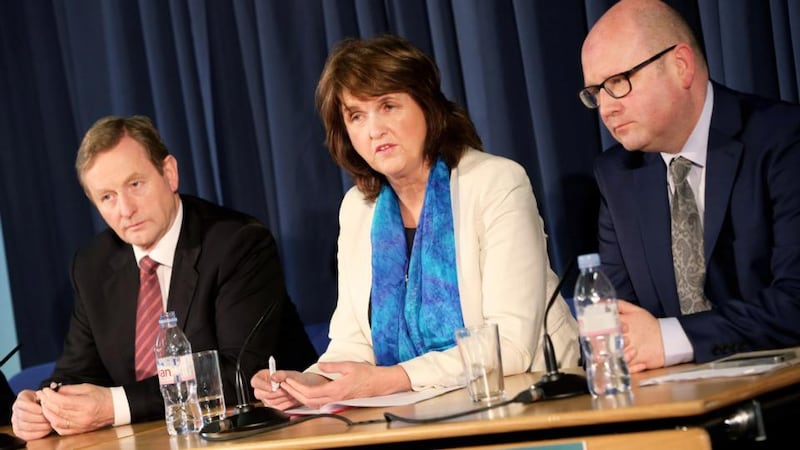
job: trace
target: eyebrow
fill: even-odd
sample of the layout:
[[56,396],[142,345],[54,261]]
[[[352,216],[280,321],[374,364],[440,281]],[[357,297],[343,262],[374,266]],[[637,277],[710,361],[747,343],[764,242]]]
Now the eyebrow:
[[[361,97],[351,94],[352,97],[358,100],[362,101],[366,101],[367,98],[371,100],[379,101],[389,99],[396,99],[398,93],[394,92],[390,92],[392,93],[388,93],[373,97]],[[352,111],[352,108],[342,101],[342,109],[348,111]]]

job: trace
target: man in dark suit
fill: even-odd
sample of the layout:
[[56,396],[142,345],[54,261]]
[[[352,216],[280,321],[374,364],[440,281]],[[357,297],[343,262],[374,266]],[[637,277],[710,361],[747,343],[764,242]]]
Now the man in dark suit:
[[[304,369],[318,357],[286,292],[275,241],[268,230],[254,218],[178,192],[178,168],[149,119],[140,115],[126,118],[106,117],[95,123],[84,138],[76,158],[77,175],[87,195],[110,227],[74,256],[71,275],[75,296],[75,307],[63,352],[50,379],[64,385],[58,390],[46,387],[39,391],[22,391],[13,408],[12,424],[16,435],[28,440],[44,436],[54,430],[61,434],[81,433],[101,427],[164,417],[164,406],[153,359],[154,334],[144,336],[139,346],[137,341],[142,329],[157,330],[142,307],[140,298],[153,298],[156,323],[159,310],[174,311],[194,351],[218,348],[226,398],[230,406],[234,400],[235,364],[247,335],[267,308],[273,310],[243,353],[244,381],[265,365],[268,357],[273,354],[282,366]],[[156,261],[157,289],[150,290],[151,295],[139,296],[140,268],[146,258]]]
[[599,250],[604,268],[618,291],[620,313],[626,340],[625,355],[632,372],[691,361],[702,362],[743,351],[800,345],[800,175],[800,107],[738,93],[710,81],[704,56],[690,28],[676,10],[657,0],[623,0],[608,10],[593,27],[581,48],[585,87],[580,98],[589,108],[598,108],[601,119],[619,144],[605,152],[597,160],[595,174],[602,198],[599,219]]

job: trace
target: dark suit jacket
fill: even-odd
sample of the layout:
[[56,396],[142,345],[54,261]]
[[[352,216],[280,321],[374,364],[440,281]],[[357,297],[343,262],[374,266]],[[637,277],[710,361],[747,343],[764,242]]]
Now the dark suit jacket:
[[0,372],[0,426],[11,425],[12,406],[15,400],[15,396],[9,385],[4,373]]
[[603,153],[596,162],[595,175],[601,195],[599,219],[599,249],[604,269],[617,289],[618,297],[639,304],[657,317],[677,317],[693,346],[697,363],[737,352],[800,345],[800,107],[744,95],[714,84],[714,103],[709,135],[705,184],[704,251],[706,266],[705,294],[713,305],[713,311],[681,316],[675,284],[671,251],[669,200],[665,164],[660,154],[625,150],[618,145]]
[[[270,304],[276,307],[249,344],[243,356],[244,384],[249,389],[249,379],[257,369],[264,368],[269,355],[274,355],[281,368],[303,370],[317,360],[317,355],[287,294],[275,242],[269,231],[253,218],[190,196],[182,195],[184,218],[176,249],[167,309],[175,312],[180,326],[190,341],[193,351],[218,348],[227,406],[235,405],[235,363],[245,338]],[[94,238],[87,247],[77,252],[73,260],[71,276],[75,295],[75,305],[63,353],[57,362],[52,379],[68,383],[88,382],[103,386],[123,386],[130,405],[132,422],[164,417],[164,407],[156,376],[137,382],[134,373],[134,338],[139,275],[132,247],[120,240],[110,228]]]

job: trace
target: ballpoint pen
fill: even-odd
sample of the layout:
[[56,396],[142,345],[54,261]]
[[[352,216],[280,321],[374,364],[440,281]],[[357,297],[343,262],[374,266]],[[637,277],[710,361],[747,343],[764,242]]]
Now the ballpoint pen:
[[278,389],[280,385],[278,382],[272,381],[271,377],[275,374],[276,370],[276,362],[274,357],[270,356],[268,361],[270,378],[272,391],[274,392]]

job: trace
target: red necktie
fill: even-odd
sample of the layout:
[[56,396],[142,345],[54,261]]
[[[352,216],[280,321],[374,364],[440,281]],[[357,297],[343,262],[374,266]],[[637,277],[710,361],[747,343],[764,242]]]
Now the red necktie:
[[140,284],[137,308],[135,345],[135,374],[138,381],[156,374],[156,365],[154,349],[155,338],[159,329],[159,317],[163,309],[161,290],[156,271],[159,264],[152,260],[149,256],[145,256],[140,262]]

